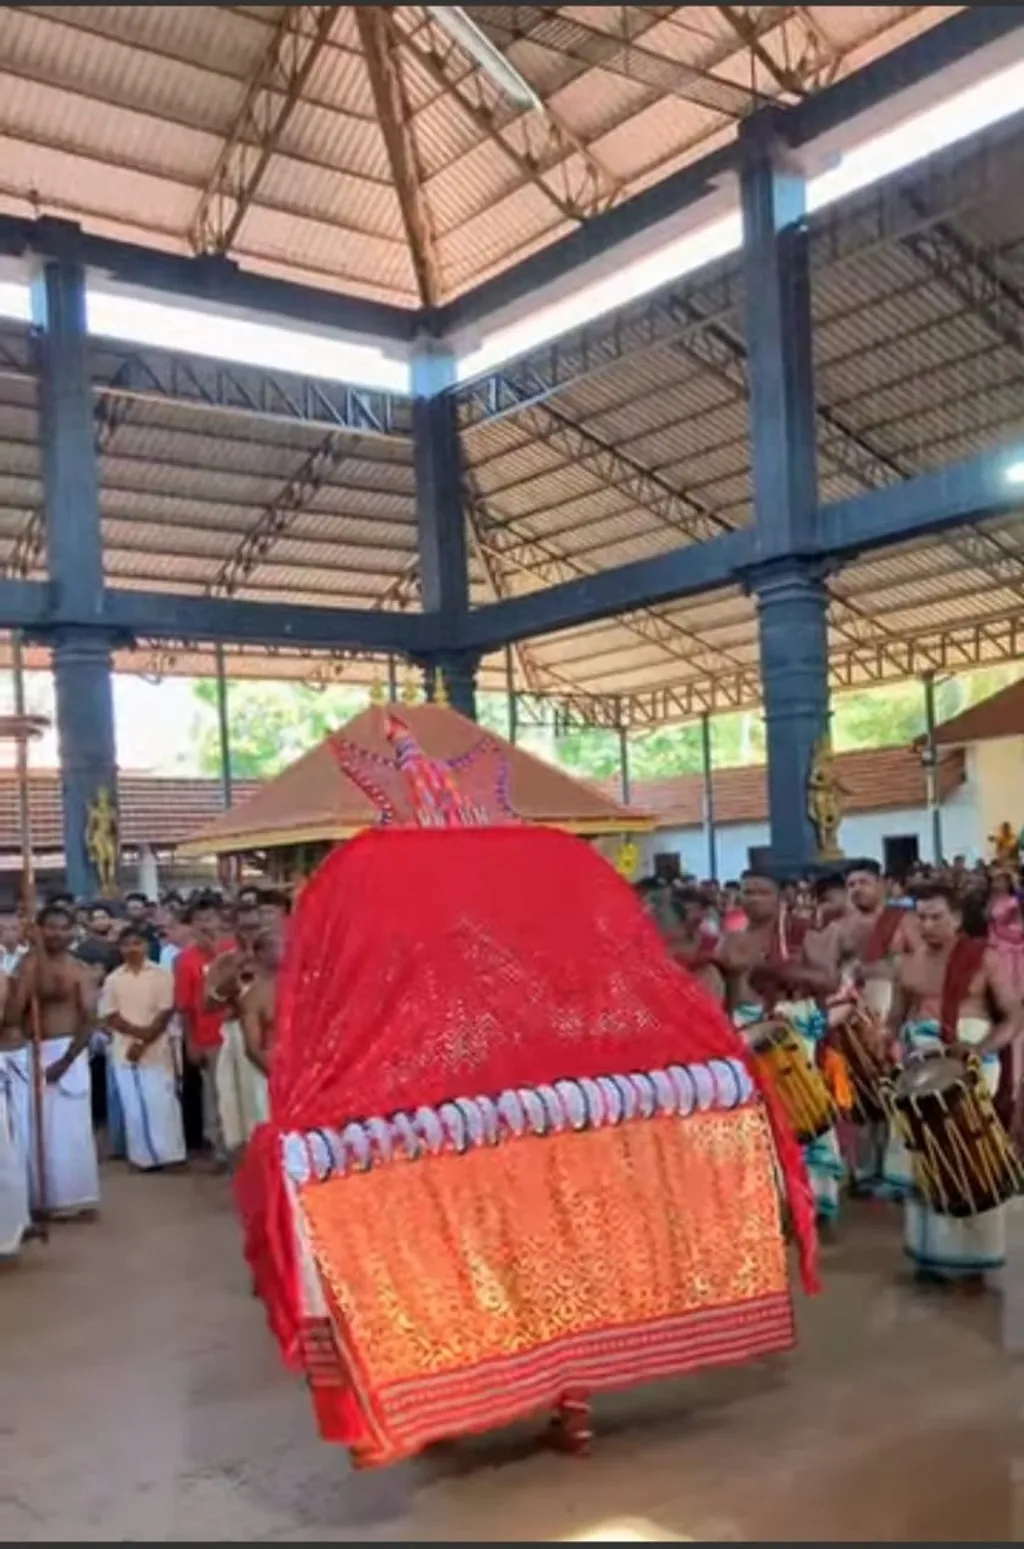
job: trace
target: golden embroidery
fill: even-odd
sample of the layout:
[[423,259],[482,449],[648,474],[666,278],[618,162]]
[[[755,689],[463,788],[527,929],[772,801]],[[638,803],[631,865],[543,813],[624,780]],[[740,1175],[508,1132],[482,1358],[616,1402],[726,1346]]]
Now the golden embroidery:
[[372,1388],[463,1369],[491,1359],[526,1353],[562,1336],[632,1329],[689,1313],[784,1293],[787,1281],[769,1134],[762,1110],[752,1109],[628,1123],[617,1128],[527,1138],[496,1147],[402,1163],[308,1187],[301,1196],[317,1259]]

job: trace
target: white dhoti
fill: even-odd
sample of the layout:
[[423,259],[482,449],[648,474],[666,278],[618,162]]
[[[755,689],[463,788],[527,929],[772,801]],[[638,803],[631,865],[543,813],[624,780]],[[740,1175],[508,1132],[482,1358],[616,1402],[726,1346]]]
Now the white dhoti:
[[[92,1125],[89,1059],[84,1053],[76,1059],[58,1082],[49,1083],[44,1080],[42,1106],[45,1188],[40,1192],[34,1140],[29,1152],[31,1201],[34,1209],[44,1207],[50,1214],[71,1215],[97,1208],[100,1197],[98,1161]],[[41,1051],[43,1071],[65,1054],[72,1040],[68,1036],[43,1040]]]
[[132,1166],[146,1170],[185,1163],[186,1153],[182,1112],[175,1067],[167,1034],[151,1046],[142,1060],[133,1064],[122,1058],[115,1058],[112,1066],[123,1113],[127,1159]]
[[29,1200],[29,1152],[31,1129],[31,1097],[29,1052],[22,1049],[0,1051],[0,1258],[16,1256],[31,1219]]
[[[900,1135],[892,1131],[885,1158],[885,1180],[892,1192],[904,1201],[905,1223],[905,1251],[918,1270],[938,1279],[955,1280],[1002,1269],[1006,1258],[1006,1209],[1005,1204],[964,1219],[938,1213],[923,1200],[917,1187],[912,1158]],[[908,1022],[901,1034],[906,1053],[942,1053],[943,1043],[938,1024],[933,1021]],[[991,1030],[987,1019],[962,1016],[957,1025],[957,1039],[964,1044],[979,1044]],[[995,1096],[1000,1078],[1000,1058],[997,1054],[982,1059],[982,1073],[990,1094]]]
[[222,1045],[217,1059],[216,1074],[217,1097],[224,1144],[228,1152],[236,1151],[245,1145],[256,1126],[266,1118],[265,1095],[259,1092],[260,1082],[265,1086],[265,1079],[248,1058],[241,1025],[237,1020],[224,1024]]

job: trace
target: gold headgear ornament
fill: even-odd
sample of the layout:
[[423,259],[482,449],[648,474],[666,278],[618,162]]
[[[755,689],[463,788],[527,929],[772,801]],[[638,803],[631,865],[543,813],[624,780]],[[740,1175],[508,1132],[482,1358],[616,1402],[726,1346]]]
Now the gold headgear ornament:
[[383,706],[387,701],[387,692],[383,681],[378,673],[374,676],[370,688],[369,701],[371,706],[378,707]]
[[434,704],[449,708],[450,702],[446,680],[443,670],[437,669],[435,674],[434,685]]

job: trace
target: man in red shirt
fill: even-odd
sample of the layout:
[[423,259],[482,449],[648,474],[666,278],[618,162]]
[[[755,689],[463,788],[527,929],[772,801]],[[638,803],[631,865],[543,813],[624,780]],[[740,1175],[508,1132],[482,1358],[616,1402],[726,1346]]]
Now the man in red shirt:
[[227,1161],[217,1090],[217,1064],[222,1046],[223,1028],[227,1007],[210,1009],[207,1000],[206,972],[216,957],[233,944],[222,938],[219,902],[212,894],[202,894],[193,903],[186,918],[192,933],[192,944],[180,953],[175,962],[175,1004],[182,1023],[186,1056],[199,1068],[202,1077],[204,1134],[211,1147],[217,1167],[224,1167]]

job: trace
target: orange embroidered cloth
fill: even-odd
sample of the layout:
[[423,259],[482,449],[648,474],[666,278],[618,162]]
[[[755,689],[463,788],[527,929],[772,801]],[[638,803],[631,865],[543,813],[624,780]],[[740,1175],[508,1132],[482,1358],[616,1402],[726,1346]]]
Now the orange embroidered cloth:
[[489,1429],[554,1403],[569,1390],[600,1391],[790,1348],[794,1334],[769,1125],[759,1104],[734,1110],[627,1122],[615,1128],[569,1131],[381,1166],[303,1188],[299,1205],[322,1281],[365,1459],[391,1463],[439,1439]]

